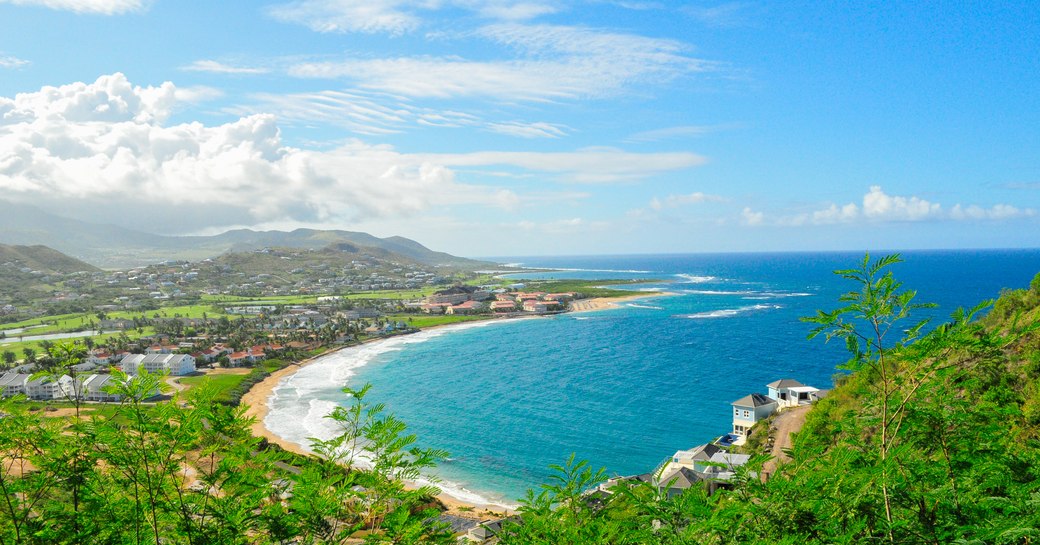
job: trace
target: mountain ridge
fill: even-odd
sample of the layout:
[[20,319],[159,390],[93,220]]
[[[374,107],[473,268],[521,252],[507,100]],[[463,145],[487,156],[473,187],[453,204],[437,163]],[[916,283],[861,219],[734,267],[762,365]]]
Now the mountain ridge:
[[432,250],[418,242],[399,236],[380,238],[368,233],[342,230],[324,230],[301,228],[290,231],[259,231],[243,228],[208,236],[196,235],[180,236],[160,235],[104,223],[96,223],[59,216],[31,205],[0,201],[0,243],[19,245],[43,245],[101,268],[129,268],[170,260],[196,261],[215,257],[228,252],[244,252],[270,247],[317,249],[344,242],[362,247],[386,250],[424,264],[435,266],[478,267],[487,263]]

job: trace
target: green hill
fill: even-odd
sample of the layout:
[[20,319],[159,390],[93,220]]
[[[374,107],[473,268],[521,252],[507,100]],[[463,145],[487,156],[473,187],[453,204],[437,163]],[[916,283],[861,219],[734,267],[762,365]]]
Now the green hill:
[[49,247],[40,245],[26,246],[0,244],[0,267],[7,269],[20,269],[25,268],[46,273],[68,273],[85,271],[89,272],[98,271],[98,268],[75,258],[71,257]]

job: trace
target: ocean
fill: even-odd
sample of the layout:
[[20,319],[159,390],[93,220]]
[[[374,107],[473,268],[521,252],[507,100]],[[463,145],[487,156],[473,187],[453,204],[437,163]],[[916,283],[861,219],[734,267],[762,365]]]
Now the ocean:
[[[731,430],[730,402],[753,392],[765,393],[767,382],[788,377],[819,388],[831,388],[836,367],[847,358],[841,343],[805,339],[811,327],[798,318],[838,306],[838,295],[856,287],[831,273],[836,269],[856,267],[863,253],[787,253],[548,257],[501,257],[497,261],[557,271],[508,275],[515,280],[549,278],[657,280],[627,288],[646,291],[647,297],[609,310],[536,318],[464,324],[351,348],[324,357],[283,382],[275,391],[265,425],[280,436],[306,446],[309,437],[328,437],[334,430],[323,416],[346,399],[340,388],[372,383],[369,398],[404,420],[423,446],[445,449],[452,454],[433,472],[446,492],[466,501],[514,506],[527,490],[547,481],[550,464],[563,464],[572,453],[613,476],[648,472],[676,451],[707,442]],[[998,296],[1002,288],[1025,288],[1040,269],[1040,250],[903,251],[904,262],[891,268],[897,279],[918,292],[917,301],[937,303],[938,308],[917,313],[941,323],[958,307],[968,307]],[[676,295],[660,296],[649,290],[664,290]]]

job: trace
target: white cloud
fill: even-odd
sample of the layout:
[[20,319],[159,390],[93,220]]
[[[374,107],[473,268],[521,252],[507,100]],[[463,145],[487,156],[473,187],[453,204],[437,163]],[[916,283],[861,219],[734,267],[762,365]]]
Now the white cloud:
[[78,13],[85,13],[107,15],[114,15],[143,10],[147,3],[143,0],[0,0],[0,3],[6,3],[24,6],[41,6],[56,10],[72,11]]
[[957,220],[1003,220],[1027,217],[1032,217],[1036,215],[1036,210],[1029,208],[1021,209],[1011,205],[1003,204],[999,204],[986,208],[976,205],[963,206],[957,203],[951,210],[950,217]]
[[[385,217],[404,217],[430,208],[466,204],[478,204],[507,208],[517,206],[519,198],[509,190],[458,183],[448,166],[355,140],[327,153],[285,147],[273,115],[250,115],[217,127],[194,123],[167,126],[163,123],[177,105],[178,89],[170,82],[154,87],[135,87],[120,73],[89,83],[76,83],[0,99],[0,190],[11,198],[48,206],[74,203],[110,213],[147,209],[148,228],[171,232],[202,229],[206,226],[291,220],[301,221],[350,220]],[[178,216],[188,209],[207,223],[189,222]]]
[[268,13],[277,20],[303,25],[317,32],[328,33],[383,33],[396,36],[414,31],[423,25],[424,18],[437,11],[449,8],[460,9],[478,16],[500,21],[523,21],[558,12],[560,8],[559,4],[551,2],[496,0],[422,0],[418,1],[396,0],[299,0],[294,2],[274,6],[268,9]]
[[685,205],[707,202],[722,202],[725,200],[721,196],[706,194],[702,192],[695,192],[690,194],[680,195],[670,195],[662,200],[655,197],[650,202],[649,207],[654,210],[661,210],[667,208],[674,208]]
[[628,91],[632,86],[662,84],[681,76],[716,69],[712,63],[686,56],[683,45],[674,41],[567,26],[541,25],[497,24],[481,28],[474,34],[515,51],[520,57],[502,60],[477,61],[456,57],[406,57],[375,59],[348,58],[340,61],[303,63],[290,67],[289,73],[297,77],[347,79],[364,88],[410,97],[443,98],[466,97],[489,97],[502,100],[532,100],[539,101],[571,98],[611,96]]
[[1037,211],[1029,208],[1022,209],[1006,204],[998,204],[988,208],[977,205],[955,205],[948,213],[944,212],[940,204],[931,202],[916,196],[894,196],[886,194],[879,186],[871,186],[863,197],[861,207],[854,203],[848,203],[844,205],[831,204],[825,208],[806,213],[778,217],[774,224],[788,226],[850,224],[866,222],[907,222],[957,220],[1008,220],[1035,216]]
[[7,69],[16,69],[25,67],[31,64],[29,61],[12,56],[0,55],[0,68]]
[[890,221],[918,221],[937,217],[942,213],[940,204],[930,202],[915,196],[906,197],[900,196],[891,196],[884,193],[879,186],[871,186],[868,193],[863,198],[862,212],[865,218],[873,220]]
[[566,126],[543,122],[526,123],[522,122],[503,122],[499,123],[489,123],[488,127],[491,131],[507,135],[525,138],[558,138],[567,135]]
[[242,67],[234,66],[212,60],[197,60],[192,63],[183,67],[181,70],[205,72],[224,74],[240,74],[245,75],[264,74],[269,72],[270,70],[266,68],[252,67]]
[[534,171],[556,173],[565,181],[581,183],[601,183],[627,181],[650,177],[666,172],[690,168],[704,164],[704,158],[694,154],[685,152],[651,153],[633,153],[613,148],[586,148],[571,152],[533,152],[489,151],[460,154],[434,154],[425,156],[428,161],[456,167],[467,167],[497,165],[512,166]]
[[750,207],[745,207],[742,211],[741,215],[742,221],[745,225],[754,226],[762,225],[764,223],[765,217],[764,213],[753,211]]
[[737,127],[737,125],[732,124],[728,125],[694,125],[670,127],[640,132],[630,136],[625,140],[628,142],[654,142],[676,138],[685,137],[699,137],[708,134]]
[[267,12],[273,17],[284,22],[301,24],[317,32],[348,32],[401,34],[413,30],[419,26],[420,18],[406,8],[411,3],[403,0],[384,0],[380,1],[362,0],[302,0],[272,7]]

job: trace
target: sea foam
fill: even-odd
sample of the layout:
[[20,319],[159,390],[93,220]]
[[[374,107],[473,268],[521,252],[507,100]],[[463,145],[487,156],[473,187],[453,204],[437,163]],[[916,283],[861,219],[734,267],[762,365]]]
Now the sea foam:
[[779,305],[770,305],[758,304],[731,309],[723,309],[685,315],[682,317],[690,319],[707,319],[726,318],[736,316],[744,313],[763,310],[784,308]]

